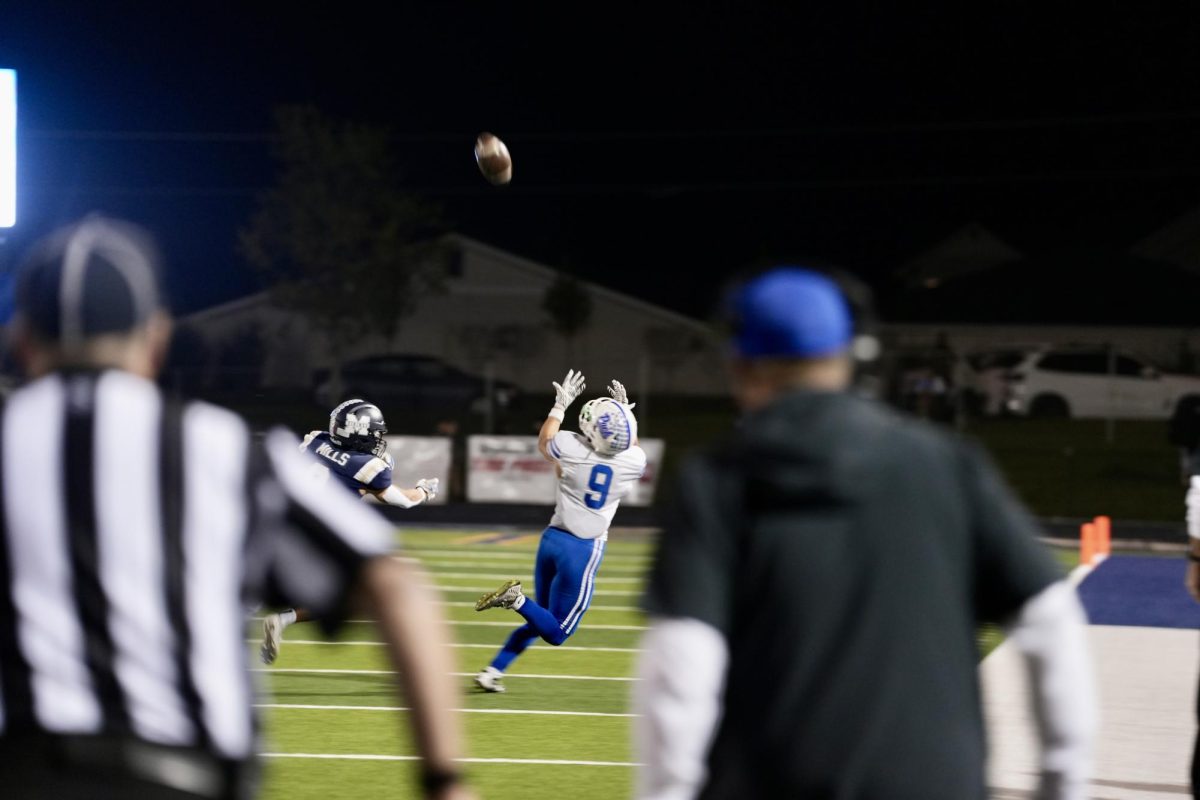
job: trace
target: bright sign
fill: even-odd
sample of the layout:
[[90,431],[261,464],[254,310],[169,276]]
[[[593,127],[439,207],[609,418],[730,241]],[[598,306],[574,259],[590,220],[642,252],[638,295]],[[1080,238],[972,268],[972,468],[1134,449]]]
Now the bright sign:
[[11,69],[0,69],[0,228],[14,227],[16,220],[16,156],[17,114],[16,71]]

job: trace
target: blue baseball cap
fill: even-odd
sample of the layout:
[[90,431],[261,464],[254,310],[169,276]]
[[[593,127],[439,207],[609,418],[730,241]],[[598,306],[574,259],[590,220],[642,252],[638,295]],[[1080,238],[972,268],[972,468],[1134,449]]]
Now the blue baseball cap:
[[17,280],[16,307],[34,333],[45,340],[72,346],[93,336],[131,331],[145,323],[163,304],[159,283],[159,261],[157,249],[146,231],[125,222],[94,214],[56,231],[34,245],[24,260]]
[[729,298],[728,311],[733,323],[733,346],[737,355],[744,358],[812,358],[832,355],[849,347],[853,337],[853,324],[848,304],[837,284],[826,275],[799,266],[781,266],[770,270],[739,286]]

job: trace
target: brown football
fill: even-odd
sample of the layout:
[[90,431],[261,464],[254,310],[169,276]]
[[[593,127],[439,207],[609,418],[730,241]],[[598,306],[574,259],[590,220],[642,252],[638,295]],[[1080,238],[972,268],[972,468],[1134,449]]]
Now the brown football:
[[479,135],[475,144],[475,158],[482,173],[492,184],[507,184],[512,178],[512,159],[507,147],[502,140],[490,133],[484,132]]

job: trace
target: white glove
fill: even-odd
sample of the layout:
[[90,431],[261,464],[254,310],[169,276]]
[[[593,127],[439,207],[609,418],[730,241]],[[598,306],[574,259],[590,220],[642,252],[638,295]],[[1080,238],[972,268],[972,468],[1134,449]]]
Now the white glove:
[[548,416],[556,418],[561,422],[564,418],[566,409],[586,388],[584,375],[571,368],[561,383],[552,382],[556,392],[556,400]]
[[626,390],[622,383],[613,379],[608,389],[610,396],[617,402],[631,409],[637,405],[629,403]]
[[426,493],[426,502],[433,500],[437,495],[439,491],[439,486],[440,480],[436,478],[419,479],[415,487],[422,490]]

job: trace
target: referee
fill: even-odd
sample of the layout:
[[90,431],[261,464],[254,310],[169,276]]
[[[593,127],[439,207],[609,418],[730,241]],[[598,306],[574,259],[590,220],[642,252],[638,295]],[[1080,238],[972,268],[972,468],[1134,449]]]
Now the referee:
[[652,620],[643,645],[635,700],[640,800],[720,799],[776,797],[852,800],[978,800],[985,797],[985,748],[977,676],[976,628],[980,622],[1009,623],[1009,636],[1030,662],[1036,712],[1043,737],[1041,799],[1083,799],[1094,718],[1082,610],[1073,590],[1036,539],[1037,526],[978,452],[942,431],[850,394],[854,321],[835,282],[815,271],[785,266],[741,284],[731,295],[734,394],[745,415],[734,437],[685,465],[652,572],[647,603]]
[[0,410],[0,796],[68,800],[242,798],[254,795],[257,733],[245,635],[245,609],[261,602],[309,607],[330,633],[344,620],[353,594],[375,614],[413,711],[412,726],[421,760],[425,798],[473,798],[456,773],[459,739],[443,622],[416,569],[389,557],[393,530],[382,518],[338,488],[314,483],[291,435],[278,429],[257,444],[245,422],[226,410],[199,403],[180,404],[164,396],[152,382],[166,352],[171,325],[159,299],[156,252],[142,231],[116,220],[93,215],[52,235],[33,247],[19,276],[12,344],[30,379]]

